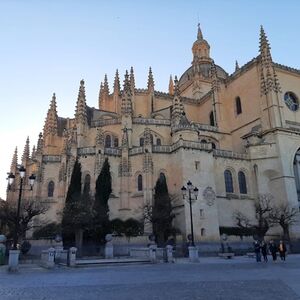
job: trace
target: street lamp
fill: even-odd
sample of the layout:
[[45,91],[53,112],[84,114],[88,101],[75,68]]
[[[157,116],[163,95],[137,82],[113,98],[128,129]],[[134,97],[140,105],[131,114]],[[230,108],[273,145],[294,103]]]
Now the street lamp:
[[[23,186],[23,181],[25,177],[26,172],[26,168],[25,170],[24,166],[20,166],[18,169],[20,177],[20,184],[18,201],[17,210],[17,214],[15,222],[15,227],[13,241],[13,250],[17,250],[18,236],[19,226],[20,220],[20,211],[21,201]],[[8,186],[9,190],[11,189],[11,185],[12,185],[15,179],[15,175],[12,173],[10,173],[8,177]],[[32,190],[35,179],[36,178],[34,174],[33,174],[28,178],[29,180],[30,190]]]
[[194,200],[197,200],[198,192],[199,192],[198,188],[193,186],[191,181],[189,180],[187,183],[187,189],[184,185],[181,189],[183,198],[184,200],[187,195],[188,195],[188,199],[190,208],[190,219],[191,225],[190,223],[191,228],[191,232],[192,246],[195,247],[194,238],[193,222],[192,211],[192,195],[194,196]]

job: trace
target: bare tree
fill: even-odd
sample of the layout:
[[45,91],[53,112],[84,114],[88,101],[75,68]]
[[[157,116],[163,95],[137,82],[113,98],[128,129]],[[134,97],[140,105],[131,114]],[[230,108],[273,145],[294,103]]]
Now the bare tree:
[[240,211],[236,211],[233,216],[238,227],[246,229],[253,231],[253,234],[257,235],[259,239],[263,239],[268,230],[275,225],[271,217],[273,210],[271,203],[273,198],[272,194],[260,194],[255,204],[255,216],[256,222],[251,222],[249,218]]
[[299,208],[295,207],[291,207],[287,204],[283,204],[285,205],[275,206],[270,214],[270,218],[273,223],[282,227],[283,231],[283,237],[286,241],[290,241],[290,237],[289,230],[290,226],[293,225],[298,222],[299,212]]
[[[45,214],[48,209],[47,205],[31,200],[24,200],[21,204],[21,212],[19,218],[19,223],[18,236],[24,238],[27,231],[34,227],[32,222],[33,218],[42,214]],[[5,201],[0,202],[0,222],[8,228],[7,236],[11,236],[14,232],[17,219],[17,210],[16,203]]]

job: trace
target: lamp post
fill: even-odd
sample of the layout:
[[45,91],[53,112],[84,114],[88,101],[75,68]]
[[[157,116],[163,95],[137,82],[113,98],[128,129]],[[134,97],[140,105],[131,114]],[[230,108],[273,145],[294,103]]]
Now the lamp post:
[[[19,257],[19,253],[17,245],[18,245],[18,237],[20,218],[20,212],[21,202],[23,187],[23,182],[26,174],[26,170],[23,165],[18,168],[18,169],[20,177],[20,183],[18,200],[17,209],[17,213],[15,221],[15,225],[13,239],[13,248],[11,252],[10,250],[9,261],[9,270],[13,271],[17,271]],[[11,172],[8,177],[8,189],[11,190],[11,187],[15,179],[15,175]],[[34,174],[33,173],[30,177],[29,175],[29,180],[30,190],[32,190],[35,179],[36,178]]]
[[198,188],[193,186],[191,181],[189,180],[187,183],[187,189],[184,185],[181,189],[183,197],[184,200],[187,195],[188,192],[188,197],[190,212],[190,220],[191,234],[192,246],[195,247],[194,238],[193,222],[192,207],[192,199],[193,201],[192,195],[194,196],[195,200],[197,200],[198,192],[199,191]]

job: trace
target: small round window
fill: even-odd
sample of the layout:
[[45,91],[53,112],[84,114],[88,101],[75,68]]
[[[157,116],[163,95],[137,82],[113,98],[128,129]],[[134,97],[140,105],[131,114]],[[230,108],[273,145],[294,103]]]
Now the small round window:
[[299,103],[297,97],[294,93],[290,92],[286,92],[284,95],[284,99],[285,103],[289,109],[293,111],[297,111],[299,107]]

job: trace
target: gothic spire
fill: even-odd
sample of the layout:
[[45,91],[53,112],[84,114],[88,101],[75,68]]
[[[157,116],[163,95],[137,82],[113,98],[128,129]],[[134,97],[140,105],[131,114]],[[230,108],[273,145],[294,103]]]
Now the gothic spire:
[[77,123],[87,124],[87,114],[86,99],[84,82],[83,78],[80,82],[80,84],[77,102],[76,107],[75,118]]
[[17,168],[18,160],[18,153],[17,146],[14,151],[14,152],[11,165],[10,170],[13,173],[15,173]]
[[127,115],[131,115],[132,113],[132,106],[131,95],[132,97],[131,90],[131,89],[128,72],[126,69],[125,77],[124,81],[122,98],[121,109],[121,113]]
[[41,131],[39,134],[37,145],[36,154],[42,154],[43,144],[43,136]]
[[240,68],[237,60],[235,62],[235,72],[237,72]]
[[132,93],[133,95],[135,88],[135,80],[133,67],[131,65],[130,74],[130,82]]
[[170,95],[174,95],[174,81],[173,83],[172,75],[170,75],[169,84],[169,93]]
[[120,83],[118,70],[117,68],[114,80],[114,93],[115,95],[119,95],[120,93]]
[[103,91],[105,99],[107,99],[107,98],[109,95],[109,86],[107,76],[107,74],[105,74],[104,78]]
[[177,76],[175,76],[174,83],[175,84],[174,91],[174,96],[172,106],[172,110],[171,117],[173,121],[173,123],[178,124],[184,112],[184,107],[179,94],[179,88],[178,83]]
[[212,85],[212,90],[214,91],[218,91],[220,87],[219,86],[219,81],[217,75],[217,70],[216,66],[214,62],[214,60],[212,60],[211,63],[211,69]]
[[45,122],[44,129],[44,135],[46,136],[50,134],[55,135],[57,134],[57,120],[58,118],[57,113],[56,96],[54,92],[51,100],[50,105],[50,106],[48,110],[47,115]]
[[34,159],[35,157],[36,152],[36,148],[34,144],[32,150],[31,155],[31,159]]
[[199,40],[203,40],[203,35],[200,27],[200,23],[198,23],[198,27],[197,38]]
[[265,32],[263,26],[261,26],[260,31],[260,45],[259,50],[260,48],[261,68],[261,94],[267,94],[272,90],[276,92],[276,93],[281,91],[281,89],[273,63],[271,53],[271,48]]
[[25,144],[23,153],[22,157],[21,161],[22,159],[22,164],[25,165],[26,165],[26,163],[29,159],[30,152],[29,141],[29,137],[27,137],[26,142]]
[[148,91],[154,91],[154,80],[151,67],[149,69],[148,79],[147,88],[148,86]]
[[103,84],[101,81],[100,86],[98,101],[98,105],[99,109],[101,109],[103,105],[104,98],[103,93]]

